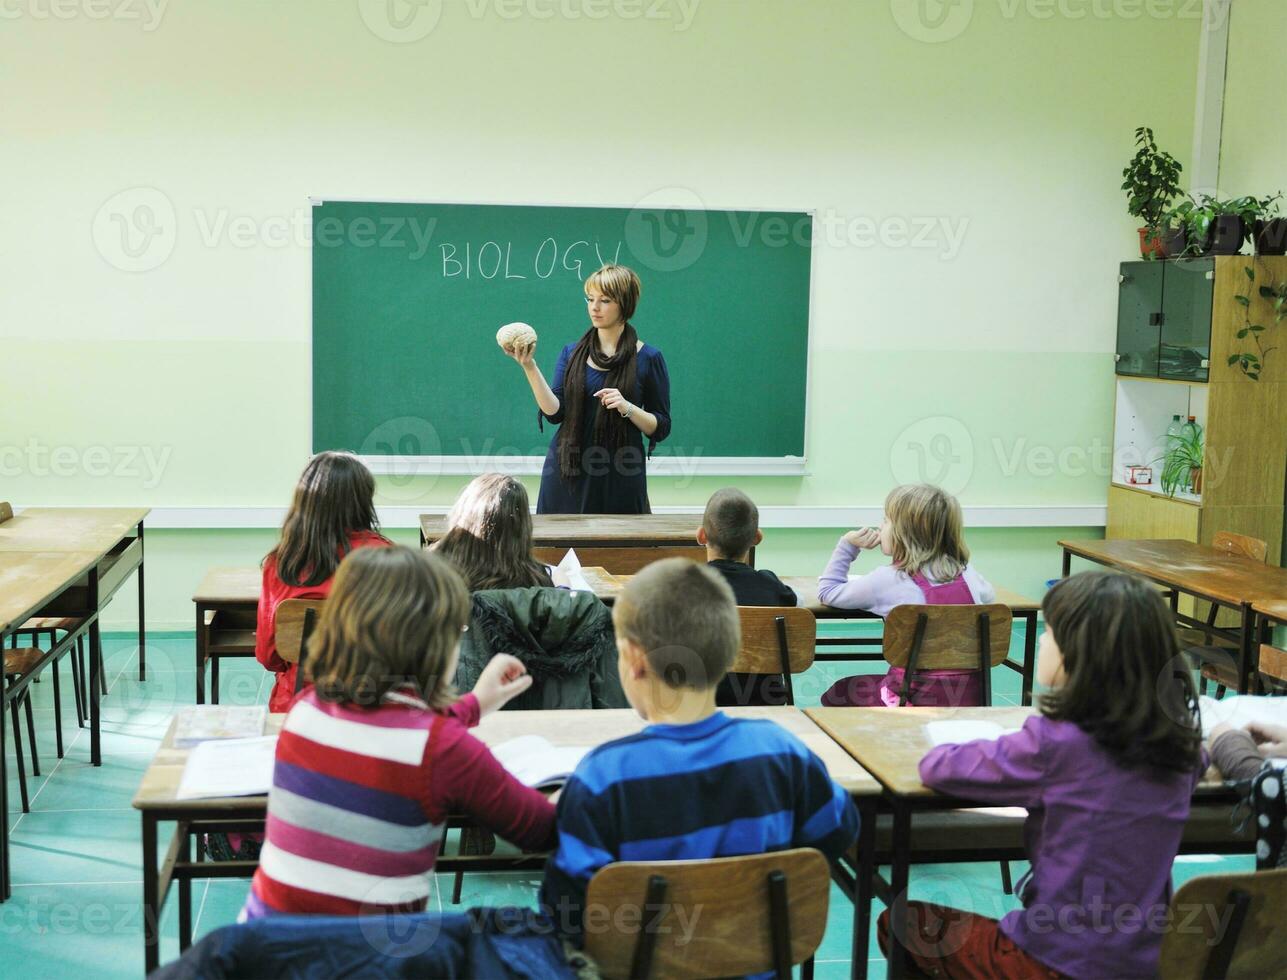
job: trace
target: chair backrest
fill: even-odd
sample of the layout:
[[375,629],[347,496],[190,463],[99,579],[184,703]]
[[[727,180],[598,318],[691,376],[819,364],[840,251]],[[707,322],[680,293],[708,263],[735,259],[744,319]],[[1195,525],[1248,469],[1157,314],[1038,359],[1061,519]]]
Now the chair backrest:
[[738,606],[742,639],[736,659],[729,668],[730,672],[783,675],[788,704],[794,703],[791,675],[802,673],[813,665],[816,647],[816,622],[814,614],[808,609],[796,607],[768,607]]
[[6,501],[0,501],[0,523],[3,523],[11,519],[14,515],[12,507],[10,503]]
[[1268,549],[1265,541],[1250,536],[1224,531],[1215,533],[1212,543],[1212,547],[1230,554],[1248,558],[1255,561],[1266,561]]
[[1175,894],[1171,903],[1172,920],[1163,941],[1159,961],[1159,976],[1165,980],[1222,980],[1226,977],[1267,977],[1279,974],[1287,957],[1287,929],[1283,929],[1282,912],[1287,906],[1287,869],[1250,873],[1201,876],[1188,881]]
[[1262,644],[1260,648],[1257,674],[1264,680],[1268,680],[1282,684],[1287,684],[1287,652],[1271,645]]
[[[584,565],[603,567],[608,572],[615,575],[632,575],[653,562],[669,558],[680,557],[702,563],[706,562],[706,549],[693,544],[688,546],[640,547],[606,547],[584,548],[578,551],[578,556]],[[542,564],[557,565],[569,550],[565,547],[535,547],[532,552],[533,557]]]
[[917,670],[976,670],[980,671],[984,705],[991,705],[990,669],[1000,664],[1008,655],[1011,637],[1012,613],[1008,606],[994,603],[974,605],[944,605],[912,604],[897,606],[886,615],[882,645],[884,656],[890,666],[906,668],[905,691]]
[[809,959],[819,946],[826,926],[830,881],[828,862],[818,850],[802,848],[764,854],[690,861],[614,863],[601,868],[590,881],[586,894],[584,918],[585,948],[606,978],[701,978],[735,976],[771,971],[789,978],[791,966]]
[[287,599],[278,605],[275,614],[275,626],[274,639],[277,652],[283,661],[299,665],[306,650],[307,640],[326,600],[314,599]]

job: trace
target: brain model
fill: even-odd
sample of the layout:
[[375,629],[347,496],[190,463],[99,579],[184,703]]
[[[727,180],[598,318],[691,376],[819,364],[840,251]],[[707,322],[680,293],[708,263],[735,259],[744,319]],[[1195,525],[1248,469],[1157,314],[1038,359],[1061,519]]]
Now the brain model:
[[537,340],[537,335],[534,329],[528,324],[520,322],[514,322],[501,327],[497,332],[496,339],[499,346],[508,354],[512,353],[518,348],[535,344]]

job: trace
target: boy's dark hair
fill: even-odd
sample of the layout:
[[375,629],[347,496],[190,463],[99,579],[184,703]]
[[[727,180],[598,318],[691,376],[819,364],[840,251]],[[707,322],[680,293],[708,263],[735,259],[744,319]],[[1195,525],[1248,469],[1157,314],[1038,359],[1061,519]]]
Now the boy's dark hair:
[[652,563],[632,578],[614,605],[613,617],[617,635],[636,643],[645,651],[652,672],[672,688],[710,689],[718,685],[736,658],[741,645],[740,620],[732,589],[718,572],[704,565],[680,557]]
[[759,529],[757,507],[747,495],[737,488],[724,488],[715,492],[708,501],[703,518],[703,525],[709,544],[725,558],[736,560],[746,556],[754,546],[756,534]]
[[373,502],[375,486],[372,474],[354,454],[328,450],[314,456],[304,470],[296,486],[291,504],[283,524],[280,541],[264,560],[275,559],[277,577],[288,586],[316,586],[330,579],[350,549],[349,534],[359,531],[379,531],[379,523]]
[[1191,773],[1199,766],[1201,737],[1192,678],[1178,648],[1173,615],[1152,584],[1136,576],[1108,571],[1088,571],[1060,581],[1049,590],[1042,605],[1045,621],[1062,653],[1066,683],[1043,698],[1041,712],[1048,718],[1075,722],[1124,766],[1146,766]]

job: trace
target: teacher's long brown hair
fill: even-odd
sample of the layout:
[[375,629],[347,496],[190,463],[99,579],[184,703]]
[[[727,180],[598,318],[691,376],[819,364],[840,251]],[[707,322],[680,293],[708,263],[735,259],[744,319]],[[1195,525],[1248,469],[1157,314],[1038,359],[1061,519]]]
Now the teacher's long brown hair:
[[[612,357],[604,355],[598,341],[598,329],[591,326],[581,338],[571,354],[564,375],[564,420],[557,437],[560,474],[566,482],[581,476],[582,436],[584,425],[586,366],[592,355],[594,363],[607,371],[604,386],[618,389],[628,401],[635,397],[638,336],[629,321],[636,309],[641,289],[637,275],[627,267],[609,264],[599,269],[586,280],[585,289],[594,289],[618,303],[625,326]],[[633,424],[614,411],[605,411],[596,405],[590,443],[606,448],[611,457],[625,445]]]

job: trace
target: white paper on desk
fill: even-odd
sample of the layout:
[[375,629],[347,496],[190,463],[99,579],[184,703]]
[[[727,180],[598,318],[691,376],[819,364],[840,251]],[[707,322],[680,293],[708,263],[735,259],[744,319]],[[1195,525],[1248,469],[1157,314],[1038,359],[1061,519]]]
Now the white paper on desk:
[[1203,695],[1199,697],[1199,708],[1204,739],[1209,736],[1212,728],[1221,723],[1240,729],[1252,722],[1287,726],[1287,698],[1250,695],[1231,695],[1219,700]]
[[525,785],[534,788],[554,786],[565,782],[583,758],[590,750],[591,746],[556,746],[543,737],[536,735],[526,735],[509,740],[492,748],[492,754],[508,772]]
[[556,569],[564,574],[572,591],[589,592],[594,591],[584,576],[581,563],[574,549],[569,549]]
[[997,723],[980,720],[948,720],[925,723],[925,732],[933,745],[958,744],[981,739],[994,740],[1004,735],[1016,733],[1019,729],[1005,729]]
[[208,741],[198,744],[189,755],[176,797],[182,799],[217,798],[267,794],[272,785],[277,735],[248,738]]

